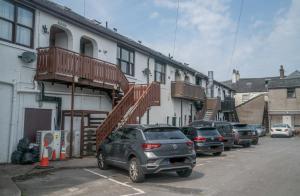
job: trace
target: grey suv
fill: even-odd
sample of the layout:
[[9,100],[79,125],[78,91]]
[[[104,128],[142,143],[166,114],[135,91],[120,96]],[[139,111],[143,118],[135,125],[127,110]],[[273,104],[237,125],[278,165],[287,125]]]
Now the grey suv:
[[176,171],[180,177],[187,177],[191,175],[192,170],[196,163],[196,156],[193,143],[183,134],[179,128],[169,126],[149,125],[127,125],[114,132],[100,145],[97,155],[98,165],[100,169],[107,169],[108,165],[116,166],[125,169],[129,171],[129,176],[133,182],[144,182],[145,174],[156,173],[164,171]]
[[224,144],[224,149],[225,147],[228,151],[229,150],[233,147],[234,143],[234,136],[231,124],[229,122],[223,121],[214,121],[196,120],[198,121],[193,121],[190,125],[190,126],[197,127],[215,127],[224,138],[223,142]]
[[211,153],[216,156],[217,156],[221,155],[224,150],[223,138],[215,127],[183,127],[182,130],[185,135],[194,142],[195,150],[197,154],[206,153]]

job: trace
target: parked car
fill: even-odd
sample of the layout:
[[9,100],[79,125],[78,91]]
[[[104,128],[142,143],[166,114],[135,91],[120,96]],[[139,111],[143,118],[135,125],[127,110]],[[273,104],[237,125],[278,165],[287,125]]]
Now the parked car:
[[294,136],[295,130],[287,124],[283,124],[284,123],[280,124],[276,124],[272,125],[270,131],[271,137],[278,136],[285,136],[290,137]]
[[191,123],[190,122],[190,126],[199,127],[215,127],[223,137],[224,138],[223,142],[224,144],[224,148],[230,150],[234,144],[234,136],[232,128],[232,126],[229,122],[223,121],[210,121],[198,120]]
[[258,135],[259,137],[267,135],[266,134],[266,130],[264,126],[257,124],[252,124],[248,126],[252,126],[255,130],[256,128],[256,130],[258,133]]
[[235,137],[234,143],[237,145],[242,145],[243,147],[247,147],[251,146],[252,141],[252,137],[253,135],[251,130],[248,126],[247,124],[237,123],[233,123],[232,122],[233,130]]
[[258,144],[259,138],[258,132],[255,126],[251,125],[248,125],[249,129],[251,129],[252,133],[252,143],[250,144],[257,145]]
[[183,127],[182,130],[185,135],[191,140],[195,143],[194,144],[195,150],[197,154],[206,153],[211,153],[216,156],[217,156],[221,155],[224,150],[224,146],[223,141],[224,140],[223,136],[219,133],[217,129],[213,127]]
[[191,175],[192,170],[196,163],[196,156],[194,148],[194,143],[187,138],[181,131],[179,128],[169,126],[149,125],[126,125],[111,134],[100,146],[97,155],[98,165],[100,169],[107,169],[109,165],[116,166],[128,170],[130,178],[133,182],[142,182],[145,178],[145,174],[156,173],[166,171],[176,171],[180,177],[187,177]]

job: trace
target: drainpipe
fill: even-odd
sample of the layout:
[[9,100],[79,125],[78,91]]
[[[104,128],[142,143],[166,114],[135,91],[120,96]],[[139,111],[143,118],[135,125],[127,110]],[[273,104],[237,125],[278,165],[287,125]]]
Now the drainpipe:
[[182,120],[183,116],[183,112],[182,109],[183,111],[183,106],[182,99],[180,99],[181,103],[181,116],[180,123],[182,128],[183,124],[182,125],[183,122],[183,118]]
[[41,86],[40,99],[39,101],[44,102],[52,102],[57,104],[57,117],[55,125],[55,129],[60,129],[61,121],[61,113],[62,103],[62,99],[61,97],[47,96],[46,97],[45,92],[44,88],[45,90],[44,83],[42,82],[38,84]]
[[[149,109],[147,109],[147,123],[149,126],[150,121],[149,123],[150,120],[149,117],[150,119]],[[147,69],[150,70],[149,67],[150,60],[150,56],[148,56],[147,63]],[[149,85],[149,73],[148,71],[147,78],[147,85]]]
[[9,135],[9,141],[7,155],[7,162],[10,162],[10,157],[13,151],[13,145],[12,147],[14,137],[11,135],[15,132],[13,130],[14,126],[15,121],[16,123],[14,112],[15,114],[15,108],[16,96],[15,85],[16,84],[7,82],[1,81],[0,80],[0,84],[3,84],[8,85],[12,87],[12,95],[11,112],[10,116]]

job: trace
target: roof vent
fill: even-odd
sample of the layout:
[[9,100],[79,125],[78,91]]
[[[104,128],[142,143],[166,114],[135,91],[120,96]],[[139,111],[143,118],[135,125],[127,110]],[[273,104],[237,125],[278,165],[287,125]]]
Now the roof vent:
[[113,28],[113,31],[117,32],[117,28]]
[[142,44],[142,41],[138,40],[138,43],[141,44]]

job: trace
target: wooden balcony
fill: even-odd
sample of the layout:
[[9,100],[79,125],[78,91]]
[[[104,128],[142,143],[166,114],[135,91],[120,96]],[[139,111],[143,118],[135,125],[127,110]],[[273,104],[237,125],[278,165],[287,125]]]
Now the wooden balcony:
[[35,80],[54,82],[69,84],[73,82],[73,77],[77,87],[78,86],[82,86],[90,88],[95,88],[114,89],[119,86],[126,93],[129,89],[129,84],[127,79],[125,76],[116,65],[97,59],[90,57],[81,55],[75,52],[65,49],[57,47],[49,47],[47,48],[38,48],[37,70]]
[[173,98],[178,98],[195,101],[204,100],[205,96],[205,92],[203,87],[196,85],[183,81],[173,81],[171,84],[171,94]]

